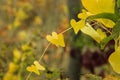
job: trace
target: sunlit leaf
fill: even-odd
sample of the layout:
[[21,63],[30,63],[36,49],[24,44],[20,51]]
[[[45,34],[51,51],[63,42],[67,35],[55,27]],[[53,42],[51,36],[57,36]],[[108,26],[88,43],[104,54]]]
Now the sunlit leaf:
[[84,26],[81,30],[82,32],[88,35],[93,38],[96,42],[100,43],[101,40],[106,37],[106,34],[99,29],[97,32],[93,27],[92,29],[92,26],[87,23],[86,26]]
[[45,68],[41,65],[40,64],[38,61],[34,61],[34,63],[38,70],[45,70]]
[[75,33],[76,35],[79,31],[79,30],[85,26],[85,21],[88,16],[93,15],[88,12],[84,10],[81,11],[83,12],[78,14],[78,18],[82,19],[77,22],[75,21],[77,20],[73,19],[70,21],[71,26],[72,26]]
[[110,13],[114,13],[115,0],[114,2],[114,0],[81,0],[84,7],[90,12],[94,14],[102,13],[105,12]]
[[81,20],[77,22],[73,19],[72,19],[70,23],[74,30],[74,31],[76,35],[83,26],[84,28],[85,22],[85,20]]
[[109,58],[109,62],[111,65],[114,71],[120,74],[120,46],[115,50],[116,51],[112,53]]
[[105,45],[111,40],[117,38],[120,34],[120,21],[117,21],[115,25],[112,30],[112,34],[110,36],[106,37],[102,40],[100,44],[101,44],[101,48],[104,49]]
[[99,35],[100,35],[101,39],[101,40],[105,38],[106,37],[106,33],[104,32],[99,28],[96,30]]
[[27,69],[29,72],[33,72],[37,74],[38,75],[40,75],[39,71],[35,65],[30,65],[32,66],[27,67]]
[[113,28],[115,24],[114,22],[108,19],[96,19],[99,21],[104,25],[105,25],[105,27],[109,28]]
[[[89,12],[95,15],[92,16],[93,19],[93,17],[96,18],[94,17],[99,18],[103,18],[98,20],[99,21],[105,25],[105,26],[109,28],[114,28],[112,27],[116,24],[114,22],[117,20],[113,13],[114,13],[115,1],[111,0],[106,1],[108,0],[81,0],[83,5],[88,11]],[[111,18],[110,19],[110,20],[107,19]],[[110,16],[111,15],[113,16]]]
[[83,12],[78,14],[78,18],[83,19],[85,20],[87,17],[92,15],[94,14],[90,14],[92,13],[86,11],[86,10],[83,9],[82,11]]
[[37,74],[38,75],[40,75],[39,70],[43,71],[44,70],[46,69],[37,61],[34,61],[34,65],[28,66],[27,69],[29,72],[33,72]]
[[9,68],[8,72],[13,73],[14,73],[19,69],[19,65],[13,62],[10,62],[9,64]]
[[46,39],[53,44],[57,45],[55,46],[60,46],[65,47],[64,39],[63,34],[59,33],[61,34],[57,34],[56,32],[52,32],[52,35],[48,35],[47,34]]

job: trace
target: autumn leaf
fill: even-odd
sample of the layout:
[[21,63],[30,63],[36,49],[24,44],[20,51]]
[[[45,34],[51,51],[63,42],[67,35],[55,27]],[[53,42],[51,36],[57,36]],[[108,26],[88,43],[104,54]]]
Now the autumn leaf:
[[38,61],[34,61],[34,63],[38,70],[45,70],[45,68],[41,65],[40,64]]
[[75,33],[76,35],[83,26],[84,28],[85,22],[85,20],[81,20],[77,22],[73,19],[72,18],[71,22],[70,22],[72,27],[73,27]]
[[94,27],[93,29],[91,25],[87,23],[86,26],[84,26],[81,30],[83,33],[88,35],[93,38],[96,42],[100,43],[100,41],[106,37],[106,34],[104,32],[103,33],[101,29],[95,30]]
[[109,62],[111,65],[114,71],[120,74],[120,46],[115,50],[116,51],[112,53],[109,58]]
[[73,19],[70,21],[70,23],[74,30],[75,34],[77,34],[81,28],[83,28],[85,26],[85,22],[86,18],[90,15],[93,15],[91,14],[90,13],[85,11],[86,10],[82,10],[82,11],[83,12],[78,14],[78,18],[82,19],[81,20],[77,22],[75,21],[77,20]]
[[63,34],[59,33],[61,34],[57,34],[56,32],[52,32],[52,35],[48,35],[47,34],[46,39],[53,44],[57,45],[55,46],[60,46],[65,47],[64,39]]
[[[111,0],[106,1],[108,0],[81,0],[83,5],[88,11],[89,12],[91,12],[89,13],[96,15],[94,14],[107,13],[114,13],[115,1]],[[107,27],[110,28],[114,28],[112,27],[116,24],[114,22],[108,19],[102,19],[104,18],[101,19],[97,19],[97,21],[99,21]]]
[[106,19],[98,19],[96,20],[100,22],[108,28],[113,28],[115,24],[112,20]]
[[29,72],[33,72],[37,74],[38,75],[40,75],[39,70],[43,71],[44,70],[46,69],[37,61],[34,61],[34,65],[28,66],[27,69]]
[[93,14],[104,13],[102,12],[110,13],[114,13],[115,1],[113,0],[81,0],[83,5],[87,10]]

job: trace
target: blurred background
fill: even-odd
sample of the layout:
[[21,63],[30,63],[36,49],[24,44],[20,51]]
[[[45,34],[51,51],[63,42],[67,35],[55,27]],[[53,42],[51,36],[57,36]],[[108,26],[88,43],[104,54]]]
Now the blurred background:
[[[63,31],[70,27],[69,21],[73,18],[77,20],[78,20],[77,15],[81,10],[82,6],[80,0],[27,0],[0,0],[0,80],[25,80],[29,73],[26,69],[26,67],[32,64],[35,60],[39,60],[39,59],[47,45],[48,45],[48,41],[46,39],[46,34],[50,34],[54,31],[58,33]],[[105,50],[101,50],[99,45],[88,36],[79,32],[76,36],[74,33],[72,29],[64,33],[65,41],[66,46],[64,48],[60,47],[56,47],[55,45],[50,45],[44,56],[41,61],[41,63],[46,69],[45,71],[41,71],[39,76],[33,73],[30,77],[29,80],[91,80],[101,80],[105,77],[109,75],[110,78],[112,74],[113,75],[118,75],[113,72],[111,67],[110,66],[107,61],[108,57],[114,50],[113,46],[114,42],[112,41],[106,46]]]

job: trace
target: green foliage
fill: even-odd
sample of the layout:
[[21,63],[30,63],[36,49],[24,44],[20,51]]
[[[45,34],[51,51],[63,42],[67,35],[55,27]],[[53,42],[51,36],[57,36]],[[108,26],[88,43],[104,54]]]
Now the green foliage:
[[117,0],[117,6],[119,10],[120,7],[120,0]]

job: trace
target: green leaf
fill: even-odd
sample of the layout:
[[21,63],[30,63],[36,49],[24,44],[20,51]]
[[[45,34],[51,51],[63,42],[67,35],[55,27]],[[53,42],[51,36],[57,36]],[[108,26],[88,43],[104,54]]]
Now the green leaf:
[[120,0],[117,0],[117,7],[120,8]]
[[110,56],[108,60],[109,60],[109,62],[111,65],[114,71],[120,74],[120,62],[119,64],[120,58],[120,46],[118,46],[118,48],[114,51],[116,52],[113,52]]
[[120,1],[120,0],[115,0],[115,4],[114,11],[115,15],[119,17],[120,16],[119,11],[120,5],[119,7]]
[[115,36],[111,35],[107,37],[106,37],[100,42],[100,46],[102,50],[103,50],[105,46],[108,42],[114,38],[114,37]]
[[118,20],[112,30],[112,35],[115,37],[113,38],[117,38],[120,34],[120,20]]
[[92,19],[99,19],[100,18],[107,19],[111,20],[116,23],[118,20],[118,18],[115,14],[111,13],[102,13],[94,15],[88,17],[87,20]]
[[109,36],[105,38],[100,42],[101,48],[102,49],[104,49],[105,45],[111,40],[117,38],[120,34],[120,19],[119,22],[118,20],[112,30],[112,34]]

